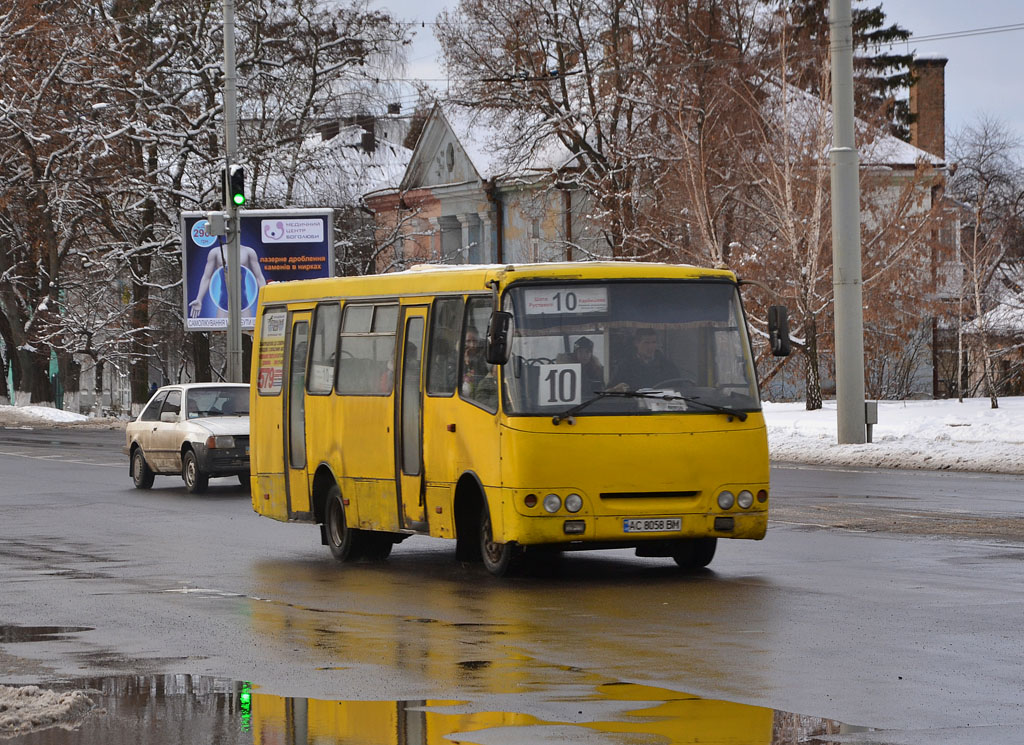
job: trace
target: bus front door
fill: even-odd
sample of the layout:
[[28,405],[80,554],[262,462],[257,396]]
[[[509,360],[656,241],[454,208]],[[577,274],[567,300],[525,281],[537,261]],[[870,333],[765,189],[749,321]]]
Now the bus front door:
[[403,322],[401,372],[396,409],[396,456],[398,491],[398,503],[400,523],[403,528],[420,531],[427,531],[423,476],[422,439],[422,366],[426,312],[426,306],[406,307]]
[[305,377],[310,318],[310,312],[294,312],[291,317],[288,368],[286,378],[287,389],[284,398],[286,425],[285,429],[286,475],[289,517],[295,517],[297,513],[310,513],[310,507],[306,458],[305,405]]

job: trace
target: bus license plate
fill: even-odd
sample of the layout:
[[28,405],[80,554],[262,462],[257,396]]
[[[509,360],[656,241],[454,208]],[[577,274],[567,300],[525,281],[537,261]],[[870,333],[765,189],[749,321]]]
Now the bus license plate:
[[625,533],[644,532],[676,532],[681,531],[681,518],[632,518],[623,520],[623,529]]

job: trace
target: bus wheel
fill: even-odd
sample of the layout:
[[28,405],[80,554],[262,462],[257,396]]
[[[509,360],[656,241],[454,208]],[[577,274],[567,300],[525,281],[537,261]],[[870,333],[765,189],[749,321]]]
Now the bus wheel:
[[339,487],[335,484],[331,486],[327,495],[325,525],[328,545],[333,556],[339,561],[344,562],[357,560],[361,554],[361,536],[358,530],[348,527],[346,523],[345,510],[342,495]]
[[675,542],[672,549],[672,558],[682,569],[697,569],[705,567],[711,562],[714,556],[717,544],[717,537],[710,537],[682,540]]
[[481,509],[479,534],[480,538],[480,546],[483,563],[488,572],[497,577],[505,576],[512,570],[520,553],[517,545],[510,543],[497,543],[493,539],[488,507],[485,502]]

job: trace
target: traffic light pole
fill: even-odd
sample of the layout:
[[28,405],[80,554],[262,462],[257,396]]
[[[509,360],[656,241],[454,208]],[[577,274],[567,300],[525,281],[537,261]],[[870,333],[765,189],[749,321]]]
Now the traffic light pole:
[[[239,208],[230,197],[230,190],[226,182],[224,186],[225,208],[229,217],[229,239],[226,271],[228,298],[227,377],[229,382],[244,382],[241,325],[241,286],[242,276],[240,262],[240,223]],[[224,0],[224,95],[226,162],[225,174],[230,174],[238,156],[234,15],[234,0]]]

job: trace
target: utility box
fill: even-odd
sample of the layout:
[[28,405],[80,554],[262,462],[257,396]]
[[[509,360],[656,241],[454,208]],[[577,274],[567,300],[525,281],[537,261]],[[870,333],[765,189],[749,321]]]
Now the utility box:
[[868,444],[872,442],[872,426],[878,423],[878,401],[865,401],[865,408],[866,440]]

